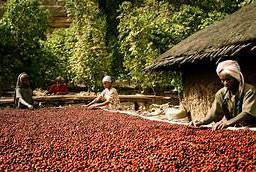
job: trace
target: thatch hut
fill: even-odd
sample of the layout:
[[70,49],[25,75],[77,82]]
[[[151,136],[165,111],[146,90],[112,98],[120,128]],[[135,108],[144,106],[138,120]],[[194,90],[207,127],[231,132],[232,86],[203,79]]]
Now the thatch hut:
[[217,22],[198,32],[192,35],[175,46],[160,56],[148,69],[155,71],[181,71],[183,74],[184,92],[183,103],[187,109],[191,112],[192,118],[197,119],[205,115],[211,104],[213,102],[214,96],[218,89],[222,87],[222,86],[215,71],[217,62],[227,59],[233,59],[238,61],[245,77],[245,81],[256,86],[256,3],[244,7],[221,21]]

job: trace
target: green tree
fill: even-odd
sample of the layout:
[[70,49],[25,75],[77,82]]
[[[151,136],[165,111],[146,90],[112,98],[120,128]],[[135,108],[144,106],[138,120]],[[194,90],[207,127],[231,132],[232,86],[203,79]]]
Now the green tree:
[[16,78],[15,74],[13,73],[14,71],[17,67],[21,67],[22,65],[21,61],[19,59],[15,58],[15,55],[17,52],[14,41],[13,42],[12,36],[10,30],[6,24],[2,21],[0,21],[1,22],[0,25],[0,91],[6,89],[11,86],[14,82]]
[[137,7],[133,4],[129,2],[125,2],[121,5],[119,18],[120,22],[118,26],[119,36],[119,42],[121,51],[124,57],[124,66],[132,82],[143,88],[148,87],[160,86],[164,83],[169,83],[170,85],[179,86],[173,82],[173,79],[179,81],[179,79],[174,79],[175,75],[168,76],[167,74],[159,76],[155,76],[155,74],[149,74],[144,72],[143,69],[149,65],[151,65],[156,58],[157,57],[184,39],[197,31],[206,27],[215,21],[221,19],[228,14],[222,11],[218,11],[215,9],[206,9],[195,4],[195,6],[189,5],[185,3],[175,7],[168,2],[162,1],[147,0],[144,4]]
[[99,6],[97,2],[92,0],[77,0],[71,1],[71,0],[67,2],[69,12],[73,19],[73,24],[72,26],[76,34],[77,38],[77,42],[75,45],[74,52],[70,60],[74,77],[73,78],[73,82],[76,84],[83,84],[87,86],[91,90],[97,90],[97,88],[101,87],[101,80],[104,75],[109,73],[110,60],[108,54],[105,40],[106,34],[106,20],[104,15],[100,12]]
[[[119,38],[120,49],[124,56],[124,65],[132,82],[139,87],[145,88],[148,87],[154,87],[156,79],[152,79],[156,77],[142,71],[148,65],[152,64],[154,58],[160,54],[161,49],[156,47],[161,47],[160,44],[166,46],[166,39],[158,38],[166,35],[164,24],[166,27],[166,20],[159,20],[160,18],[164,19],[164,16],[169,16],[171,12],[166,5],[162,4],[162,6],[155,4],[153,6],[149,6],[137,8],[134,8],[130,2],[124,2],[121,7],[121,12],[119,17],[120,23],[118,27],[120,33]],[[160,13],[165,10],[165,13]]]
[[117,38],[118,36],[118,29],[117,31],[118,21],[117,17],[119,14],[119,10],[118,12],[119,6],[125,0],[98,0],[99,6],[100,9],[106,18],[106,33],[105,40],[109,57],[110,63],[110,75],[116,78],[120,78],[120,75],[125,75],[125,73],[123,63],[123,57],[121,53],[120,54],[120,50]]
[[72,72],[72,68],[70,62],[70,58],[71,56],[72,58],[75,45],[77,42],[77,38],[73,29],[74,28],[60,28],[62,29],[57,29],[52,32],[46,41],[43,42],[44,48],[47,52],[47,50],[51,53],[50,57],[51,55],[53,57],[50,65],[48,65],[48,69],[45,73],[45,75],[49,78],[55,78],[60,75],[61,76],[68,81],[72,81],[73,74]]
[[[36,82],[38,85],[42,84],[42,77],[40,77],[45,69],[44,63],[48,60],[47,59],[42,59],[47,57],[42,54],[40,41],[46,38],[45,36],[46,34],[48,22],[48,14],[45,8],[43,8],[38,0],[9,0],[6,6],[6,10],[2,19],[0,23],[1,33],[1,43],[5,48],[1,50],[2,54],[1,54],[3,62],[1,66],[12,64],[7,68],[3,68],[3,73],[10,74],[8,78],[10,78],[10,84],[14,85],[15,81],[14,80],[19,73],[24,71],[29,73],[34,86]],[[6,32],[8,32],[8,39],[6,39]],[[14,51],[10,51],[11,48]]]

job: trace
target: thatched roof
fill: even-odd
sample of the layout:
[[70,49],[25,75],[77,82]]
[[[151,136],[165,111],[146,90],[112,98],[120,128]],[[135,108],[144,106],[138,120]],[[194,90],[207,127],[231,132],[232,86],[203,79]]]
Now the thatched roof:
[[190,64],[205,62],[215,62],[224,57],[235,57],[244,50],[249,51],[256,51],[256,3],[244,7],[239,10],[231,15],[226,17],[224,20],[217,22],[198,32],[194,34],[182,41],[178,44],[163,54],[158,57],[154,64],[146,69],[157,71],[170,70],[175,70],[180,69],[183,65]]

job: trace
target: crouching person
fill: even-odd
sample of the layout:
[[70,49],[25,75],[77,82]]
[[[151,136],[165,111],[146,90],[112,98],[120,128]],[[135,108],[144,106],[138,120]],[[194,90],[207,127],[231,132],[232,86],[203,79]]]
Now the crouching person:
[[33,93],[31,88],[30,87],[30,83],[28,74],[24,73],[22,73],[18,76],[17,80],[16,89],[15,87],[14,103],[16,108],[26,108],[33,109],[33,102],[32,95]]
[[67,86],[64,82],[64,81],[63,77],[59,76],[55,79],[56,84],[52,84],[49,88],[46,94],[57,95],[63,95],[68,94],[68,90]]
[[200,121],[194,121],[193,124],[195,126],[207,125],[214,121],[216,123],[213,127],[213,129],[222,129],[231,126],[254,126],[256,123],[256,92],[255,88],[251,85],[244,82],[244,78],[242,73],[241,73],[239,64],[235,61],[231,60],[227,60],[218,64],[216,71],[220,79],[224,86],[224,87],[217,92],[215,96],[215,99],[211,108],[208,112],[205,118]]
[[[90,109],[94,109],[104,107],[102,108],[113,109],[119,109],[120,103],[120,102],[117,91],[116,89],[112,87],[112,81],[110,76],[105,76],[102,81],[105,89],[101,92],[101,94],[91,102],[88,104],[84,106],[88,107]],[[100,102],[98,101],[104,101],[101,103],[97,103],[95,102]]]

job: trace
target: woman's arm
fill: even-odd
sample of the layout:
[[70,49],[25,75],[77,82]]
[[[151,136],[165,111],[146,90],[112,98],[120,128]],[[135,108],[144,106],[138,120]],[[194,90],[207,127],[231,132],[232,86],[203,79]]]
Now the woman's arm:
[[88,107],[89,107],[93,105],[93,104],[97,102],[101,99],[100,95],[99,97],[97,97],[92,101],[88,104],[83,106]]
[[89,107],[90,109],[94,109],[100,107],[108,105],[110,102],[109,101],[105,101],[105,102],[91,105]]
[[231,119],[226,121],[224,120],[216,124],[213,128],[213,130],[223,129],[233,125],[236,124],[238,124],[243,121],[249,118],[250,114],[249,114],[246,112],[242,112],[235,117]]
[[217,93],[215,96],[215,99],[210,110],[207,113],[207,114],[204,119],[198,121],[194,121],[193,124],[193,125],[197,127],[202,125],[206,125],[209,124],[214,121],[215,122],[216,122],[220,121],[223,117],[224,116],[223,113],[221,102],[222,102],[221,98],[221,94]]
[[100,93],[101,94],[97,96],[93,101],[86,105],[85,106],[85,107],[89,107],[93,105],[95,103],[102,99],[103,99],[105,92],[105,90],[104,90]]
[[[15,100],[16,98],[15,102],[17,99],[17,101],[30,109],[33,109],[33,105],[29,104],[28,102],[23,99],[22,93],[20,88],[16,88],[15,91]],[[32,92],[32,90],[30,91]],[[32,93],[31,94],[32,97]]]
[[197,122],[196,120],[195,125],[196,126],[205,125],[210,124],[213,120],[214,122],[214,116],[213,115],[208,113],[204,119]]
[[249,118],[250,114],[249,114],[246,112],[242,112],[235,117],[227,121],[228,125],[229,126],[240,123],[245,120]]
[[18,101],[22,104],[26,106],[30,109],[33,109],[33,106],[25,101],[24,99],[20,97],[19,99],[18,97]]

